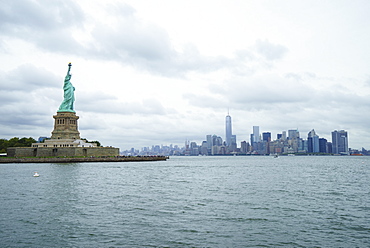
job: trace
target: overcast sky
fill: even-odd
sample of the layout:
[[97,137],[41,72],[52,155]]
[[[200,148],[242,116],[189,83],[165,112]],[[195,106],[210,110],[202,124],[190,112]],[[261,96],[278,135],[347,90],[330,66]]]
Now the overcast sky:
[[201,144],[207,134],[215,134],[225,138],[225,119],[228,109],[232,118],[233,130],[239,146],[241,141],[248,141],[253,125],[260,126],[260,132],[271,132],[274,140],[277,133],[297,128],[304,139],[313,128],[318,135],[331,141],[331,131],[344,129],[348,131],[349,147],[370,149],[370,1],[366,0],[279,0],[229,0],[225,1],[161,0],[154,1],[144,0],[113,1],[69,0],[0,0],[0,138],[51,136],[55,115],[63,98],[63,81],[68,68],[67,63],[72,62],[72,83],[75,88],[75,110],[79,118],[79,130],[83,138],[100,141],[104,146],[111,145],[123,150],[154,145],[183,145],[186,139]]

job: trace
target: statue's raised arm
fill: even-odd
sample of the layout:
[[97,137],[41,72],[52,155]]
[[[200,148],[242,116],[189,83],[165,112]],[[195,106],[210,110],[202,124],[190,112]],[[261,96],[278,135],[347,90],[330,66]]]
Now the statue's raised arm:
[[74,97],[74,93],[75,89],[70,81],[71,77],[70,71],[71,69],[72,64],[70,62],[68,65],[68,69],[66,77],[65,77],[63,89],[64,89],[64,99],[60,106],[58,111],[56,112],[75,112],[74,109],[74,102],[75,98]]
[[71,76],[70,71],[72,66],[71,61],[68,65],[68,69],[66,77],[70,78],[69,79],[70,81],[72,74]]

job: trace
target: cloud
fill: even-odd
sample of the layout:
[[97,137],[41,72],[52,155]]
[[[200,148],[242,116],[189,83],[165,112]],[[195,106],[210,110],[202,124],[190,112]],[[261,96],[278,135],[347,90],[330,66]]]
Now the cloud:
[[107,26],[103,24],[97,24],[91,33],[91,35],[94,40],[94,47],[86,51],[87,54],[94,55],[101,58],[115,60],[127,63],[141,63],[145,65],[152,61],[154,62],[166,60],[171,56],[171,52],[169,38],[165,32],[159,28],[153,25],[146,25],[133,18],[128,18],[128,20],[123,20],[119,17],[117,27]]
[[211,95],[207,95],[200,93],[194,94],[196,93],[186,93],[181,96],[191,105],[194,106],[201,108],[207,108],[216,109],[225,108],[229,105],[227,99],[221,96]]
[[370,87],[370,76],[368,76],[368,77],[364,82],[365,87]]
[[167,110],[163,106],[157,99],[145,99],[140,102],[123,102],[117,99],[111,99],[103,100],[95,99],[95,102],[85,103],[79,104],[79,109],[82,111],[92,112],[99,113],[108,113],[120,115],[147,115],[151,116],[156,115],[163,115],[167,114]]
[[289,50],[285,47],[281,45],[272,43],[267,40],[257,40],[255,46],[258,53],[268,60],[274,61],[275,60],[281,59],[288,51]]
[[79,7],[74,1],[66,0],[56,0],[52,2],[45,0],[39,1],[23,0],[21,1],[2,1],[0,8],[0,18],[1,22],[0,27],[12,33],[18,33],[20,36],[20,31],[27,31],[28,33],[32,33],[32,31],[49,31],[58,28],[63,28],[80,23],[83,18],[83,13]]
[[259,59],[254,54],[254,49],[268,60],[276,60],[282,57],[286,50],[283,46],[265,41],[258,40],[255,46],[252,50],[236,51],[234,57],[218,56],[206,56],[201,54],[195,45],[189,43],[183,46],[180,52],[172,47],[171,40],[166,30],[154,24],[143,21],[135,15],[135,9],[128,5],[119,3],[104,5],[100,11],[116,14],[110,15],[111,21],[102,20],[98,22],[91,16],[86,16],[80,6],[71,1],[59,1],[55,2],[45,1],[10,1],[0,6],[0,15],[2,19],[0,26],[3,35],[10,37],[17,37],[32,43],[40,49],[54,53],[58,52],[65,55],[79,56],[85,58],[116,61],[122,64],[132,66],[151,73],[168,77],[185,76],[190,72],[201,72],[206,73],[223,69],[231,69],[241,73],[249,67],[246,63]]
[[56,75],[45,69],[36,67],[36,66],[29,64],[24,64],[8,72],[0,72],[0,80],[2,86],[0,90],[3,91],[9,90],[16,91],[21,91],[28,92],[36,90],[42,88],[57,88],[59,79]]
[[194,106],[216,108],[231,106],[234,108],[247,109],[268,109],[286,104],[295,104],[309,101],[309,99],[315,97],[316,92],[312,88],[296,78],[284,78],[277,74],[266,74],[262,75],[256,75],[248,77],[231,77],[219,84],[210,84],[207,91],[213,94],[206,97],[200,93],[196,94],[184,94],[184,98],[188,99],[190,104]]
[[59,0],[55,1],[37,1],[25,0],[23,1],[3,1],[0,6],[0,30],[3,37],[15,37],[26,40],[33,43],[39,48],[50,51],[78,51],[80,46],[78,42],[73,37],[68,29],[81,27],[84,19],[84,15],[80,7],[73,1],[68,0],[64,1]]
[[24,64],[8,72],[0,72],[0,82],[1,86],[0,91],[0,105],[2,106],[0,109],[0,129],[5,133],[26,133],[26,129],[29,133],[27,137],[33,135],[38,135],[37,131],[49,126],[52,121],[50,117],[51,112],[55,103],[58,82],[58,78],[51,72],[41,68],[28,64]]
[[95,46],[86,53],[95,56],[98,58],[115,60],[124,63],[132,65],[141,69],[144,69],[152,73],[171,77],[176,76],[183,76],[189,72],[206,72],[215,71],[224,68],[230,68],[234,65],[242,62],[241,57],[229,58],[222,56],[203,56],[195,46],[191,44],[186,44],[181,52],[174,50],[171,45],[170,39],[167,33],[159,27],[142,23],[136,19],[129,18],[129,22],[120,20],[116,27],[97,25],[92,32]]
[[58,81],[56,75],[42,68],[39,68],[29,64],[24,64],[8,72],[0,72],[0,82],[2,87],[0,89],[0,104],[3,108],[0,108],[0,115],[3,122],[10,121],[13,117],[15,124],[17,120],[23,120],[23,116],[32,115],[45,115],[45,113],[49,112],[52,103],[55,103]]

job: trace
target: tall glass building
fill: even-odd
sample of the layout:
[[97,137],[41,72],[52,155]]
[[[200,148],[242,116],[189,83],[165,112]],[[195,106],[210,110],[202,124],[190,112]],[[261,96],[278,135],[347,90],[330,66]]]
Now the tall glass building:
[[346,131],[342,130],[338,131],[336,130],[332,132],[332,152],[335,154],[348,154],[348,135]]
[[254,138],[253,142],[257,143],[260,142],[260,139],[259,126],[253,126],[253,140]]
[[226,142],[227,146],[231,146],[232,142],[231,140],[232,138],[232,128],[231,117],[228,112],[228,115],[226,117],[226,124],[225,122],[226,133],[225,138],[226,136]]

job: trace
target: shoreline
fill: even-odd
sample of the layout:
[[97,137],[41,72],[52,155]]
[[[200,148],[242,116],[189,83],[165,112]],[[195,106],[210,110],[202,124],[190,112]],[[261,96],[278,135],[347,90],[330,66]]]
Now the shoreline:
[[22,157],[24,158],[10,158],[8,157],[4,158],[0,158],[0,163],[71,163],[94,162],[135,162],[158,161],[165,161],[170,158],[167,156],[119,156],[115,157],[82,157],[84,158],[78,157],[60,157],[44,158],[38,157],[28,158]]

